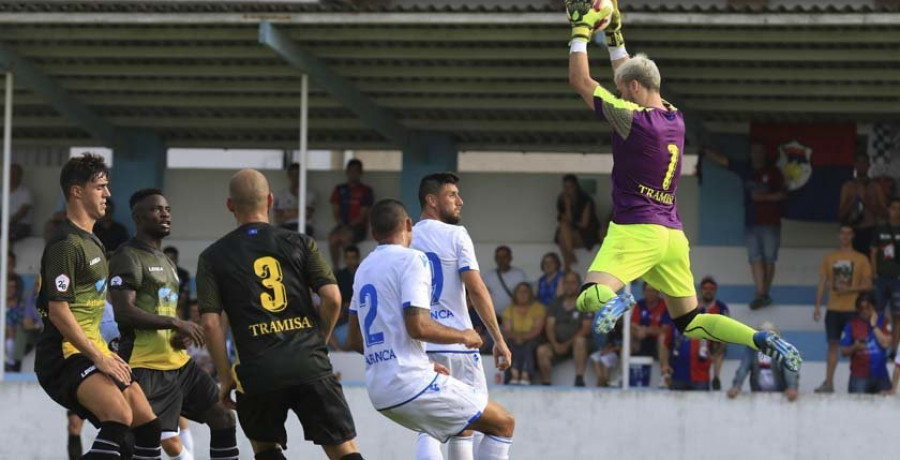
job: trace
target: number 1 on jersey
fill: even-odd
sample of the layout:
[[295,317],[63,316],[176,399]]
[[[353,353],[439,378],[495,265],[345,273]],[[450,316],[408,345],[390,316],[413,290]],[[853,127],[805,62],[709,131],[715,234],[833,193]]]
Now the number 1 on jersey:
[[283,273],[279,261],[272,257],[267,256],[259,258],[254,261],[254,272],[261,280],[262,285],[273,292],[264,292],[260,294],[260,301],[263,308],[271,312],[275,313],[283,311],[287,305],[287,300],[286,289],[283,283]]

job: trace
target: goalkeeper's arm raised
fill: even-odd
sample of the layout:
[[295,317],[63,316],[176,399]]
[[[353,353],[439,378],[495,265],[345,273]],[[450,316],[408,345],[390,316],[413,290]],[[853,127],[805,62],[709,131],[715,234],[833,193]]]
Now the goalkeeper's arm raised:
[[[566,5],[567,12],[572,28],[572,34],[570,44],[569,79],[570,84],[582,97],[590,108],[594,109],[595,90],[600,85],[590,75],[587,46],[594,29],[595,23],[606,15],[591,14],[592,0],[567,0]],[[624,47],[624,41],[621,31],[621,18],[616,0],[612,0],[614,9],[609,24],[605,30],[606,40],[614,73],[629,57]]]

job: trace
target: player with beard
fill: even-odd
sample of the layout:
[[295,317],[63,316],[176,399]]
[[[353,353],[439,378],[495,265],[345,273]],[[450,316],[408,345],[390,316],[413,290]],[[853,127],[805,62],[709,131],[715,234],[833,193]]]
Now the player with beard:
[[111,256],[109,288],[117,322],[121,333],[119,355],[131,364],[136,379],[142,386],[154,411],[159,417],[163,438],[162,447],[171,458],[185,460],[193,458],[188,450],[184,449],[177,434],[180,415],[209,426],[211,431],[210,459],[236,458],[239,454],[235,436],[235,417],[218,400],[218,389],[214,380],[193,361],[184,350],[184,341],[203,346],[204,334],[201,325],[178,318],[179,282],[176,267],[161,250],[162,239],[169,235],[171,224],[170,206],[159,189],[142,189],[131,196],[130,205],[137,233]]
[[[463,202],[458,189],[459,177],[451,172],[430,174],[421,180],[418,194],[422,212],[420,221],[414,226],[411,247],[425,253],[432,266],[431,318],[443,325],[458,330],[473,329],[466,302],[467,291],[476,310],[494,341],[493,355],[497,368],[504,370],[509,366],[511,355],[500,330],[491,297],[479,273],[479,267],[471,238],[464,227],[460,225]],[[431,360],[449,369],[451,376],[474,388],[487,397],[486,381],[479,351],[470,349],[461,344],[429,344],[426,351]],[[474,450],[472,431],[466,431],[450,439],[448,453],[452,460],[472,460]],[[416,455],[419,460],[442,458],[439,441],[422,432],[418,437]]]

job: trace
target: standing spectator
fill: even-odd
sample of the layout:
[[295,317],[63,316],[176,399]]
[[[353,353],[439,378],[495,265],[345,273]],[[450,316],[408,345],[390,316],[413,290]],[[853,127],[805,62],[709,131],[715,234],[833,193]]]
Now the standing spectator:
[[859,293],[870,290],[872,286],[871,267],[868,258],[853,249],[854,230],[848,225],[841,225],[839,235],[839,249],[825,256],[820,267],[820,278],[817,293],[813,319],[818,322],[821,318],[821,307],[827,287],[828,293],[827,311],[825,316],[826,336],[828,343],[827,365],[825,380],[815,391],[821,393],[833,393],[833,378],[838,360],[839,342],[846,325],[855,315],[854,304]]
[[[743,383],[748,375],[750,376],[750,384],[751,392],[783,392],[789,401],[794,402],[798,396],[799,373],[784,369],[782,366],[773,365],[770,357],[750,347],[745,347],[739,367],[736,371],[732,386],[727,393],[728,397],[733,399],[740,394]],[[780,335],[780,331],[772,323],[766,322],[760,326],[760,330],[768,330]]]
[[336,185],[333,191],[330,200],[336,225],[329,235],[330,256],[334,267],[338,266],[338,258],[342,249],[351,244],[355,244],[366,239],[368,230],[369,212],[374,202],[374,194],[371,187],[362,183],[363,165],[359,159],[351,159],[346,166],[347,183]]
[[7,308],[5,316],[5,352],[6,360],[4,368],[6,372],[19,372],[21,369],[21,361],[15,360],[15,345],[17,333],[23,325],[26,311],[24,303],[21,301],[22,296],[18,289],[16,280],[14,276],[9,275],[7,281],[7,292],[6,304]]
[[750,306],[751,310],[773,304],[770,293],[781,236],[782,202],[787,197],[784,179],[779,169],[768,161],[765,144],[755,141],[750,144],[749,164],[734,161],[716,152],[706,151],[706,158],[738,174],[743,183],[745,216],[746,240],[749,261],[756,289],[756,295]]
[[126,227],[120,223],[114,220],[114,204],[112,200],[107,197],[106,206],[106,212],[95,224],[92,231],[103,244],[107,254],[111,254],[130,238]]
[[559,257],[556,253],[551,252],[544,255],[541,262],[541,268],[542,274],[537,283],[537,297],[540,302],[548,307],[561,293],[561,281],[563,277],[563,273],[561,270],[561,263]]
[[22,184],[24,173],[22,167],[18,164],[12,164],[10,174],[10,193],[9,202],[10,206],[9,237],[9,241],[16,241],[31,235],[32,229],[32,221],[33,199],[32,193],[29,188]]
[[854,230],[853,248],[857,251],[867,254],[870,249],[872,239],[877,219],[886,217],[886,200],[881,187],[877,182],[870,179],[869,174],[870,165],[868,155],[864,153],[857,153],[854,162],[856,177],[842,185],[838,217],[840,221],[849,224]]
[[609,387],[612,376],[619,367],[621,356],[621,352],[623,341],[623,320],[619,319],[614,328],[605,336],[601,349],[591,354],[590,356],[597,378],[597,387]]
[[178,316],[181,319],[186,320],[190,319],[190,313],[189,306],[191,302],[191,277],[190,272],[179,265],[179,250],[173,246],[168,246],[163,249],[164,254],[169,258],[176,267],[176,271],[179,283]]
[[511,385],[531,385],[531,378],[535,373],[535,351],[546,322],[546,310],[543,305],[535,301],[533,292],[530,283],[522,282],[515,286],[514,293],[514,303],[510,305],[504,310],[502,315],[504,332],[512,354],[512,362],[510,367]]
[[344,260],[345,268],[339,270],[334,274],[341,294],[342,302],[340,314],[329,342],[329,346],[334,350],[349,351],[347,340],[348,334],[349,308],[353,295],[353,283],[355,275],[361,261],[360,249],[354,245],[349,245],[344,250]]
[[527,276],[523,270],[519,268],[511,266],[513,258],[511,250],[508,246],[498,246],[495,250],[495,259],[496,269],[482,272],[482,278],[491,295],[492,301],[498,317],[502,317],[503,312],[505,307],[513,302],[513,288],[517,285],[523,282],[527,282]]
[[658,338],[667,331],[663,321],[666,314],[667,307],[659,291],[645,282],[643,286],[643,298],[637,302],[632,314],[631,327],[631,339],[633,354],[637,356],[651,356],[658,359]]
[[548,310],[545,331],[548,342],[540,345],[537,350],[538,365],[541,373],[541,384],[550,385],[552,367],[555,361],[570,357],[574,358],[576,369],[575,387],[585,387],[584,374],[589,353],[592,315],[580,312],[576,308],[576,302],[581,284],[581,279],[577,273],[570,271],[564,276],[562,284],[562,295],[553,300]]
[[[289,230],[298,231],[299,213],[298,207],[299,191],[299,177],[300,167],[299,163],[292,163],[288,169],[289,187],[280,191],[275,198],[274,203],[274,218],[276,225]],[[316,197],[314,191],[307,189],[305,199],[306,217],[305,233],[313,238],[314,234],[313,216],[315,210],[314,205]]]
[[887,370],[887,348],[890,344],[891,339],[885,319],[874,310],[875,301],[874,297],[870,292],[859,293],[855,303],[856,314],[845,326],[840,344],[842,354],[851,358],[851,373],[848,386],[848,393],[886,393],[891,391],[892,385]]
[[712,363],[710,342],[705,339],[695,339],[688,337],[678,330],[667,313],[664,320],[667,330],[659,339],[659,352],[661,372],[663,376],[670,375],[671,380],[669,386],[670,390],[689,391],[710,391],[710,368]]
[[[900,325],[900,263],[898,251],[900,247],[900,198],[892,198],[888,205],[888,221],[877,227],[873,236],[870,252],[870,263],[875,272],[874,290],[876,299],[876,307],[879,312],[883,311],[886,317],[890,318],[892,325]],[[892,339],[891,350],[896,349],[900,340],[900,327],[894,326],[892,330]]]
[[576,260],[573,249],[580,248],[592,249],[598,241],[599,230],[600,226],[596,211],[594,200],[585,192],[581,188],[576,175],[568,174],[563,177],[563,189],[557,200],[557,215],[558,225],[555,240],[559,247],[563,257],[563,266],[566,272]]
[[[701,280],[700,287],[700,296],[699,309],[701,313],[718,314],[726,316],[730,316],[729,310],[726,304],[716,298],[717,292],[717,284],[714,278],[707,276]],[[713,364],[713,378],[711,383],[713,391],[718,391],[722,388],[720,379],[721,371],[727,349],[727,344],[722,342],[710,342]]]

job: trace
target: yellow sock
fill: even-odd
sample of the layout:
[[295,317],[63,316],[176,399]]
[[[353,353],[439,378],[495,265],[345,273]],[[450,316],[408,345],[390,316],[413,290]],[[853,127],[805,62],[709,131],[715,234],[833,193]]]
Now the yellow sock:
[[706,339],[721,342],[745,345],[757,350],[753,337],[756,332],[754,329],[738,321],[726,316],[717,314],[697,314],[685,329],[684,334],[689,337],[699,339]]

